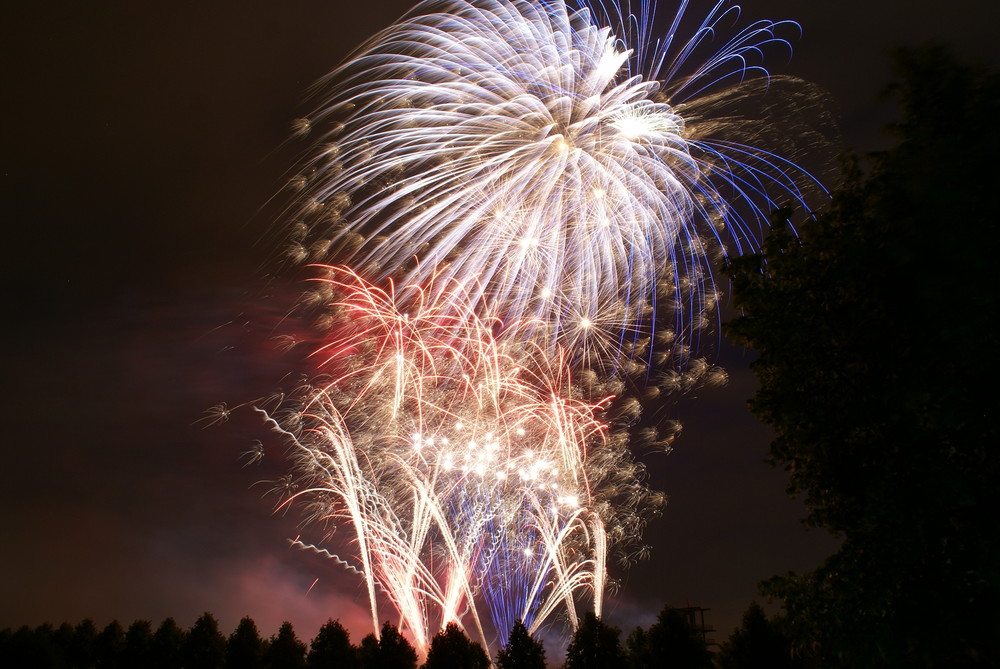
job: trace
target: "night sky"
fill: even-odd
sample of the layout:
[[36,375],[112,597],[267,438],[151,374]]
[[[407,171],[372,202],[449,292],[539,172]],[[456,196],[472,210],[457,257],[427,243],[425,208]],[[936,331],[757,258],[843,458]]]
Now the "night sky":
[[[186,628],[205,610],[215,614],[227,635],[246,614],[269,636],[287,619],[308,640],[327,618],[341,618],[357,641],[370,630],[361,581],[324,559],[288,548],[299,517],[273,513],[265,481],[285,474],[279,453],[271,453],[263,465],[244,467],[239,455],[268,432],[244,407],[223,425],[207,425],[205,410],[224,402],[231,408],[278,388],[296,363],[275,349],[274,328],[300,288],[291,280],[265,286],[266,262],[275,254],[274,222],[280,210],[272,201],[306,144],[289,143],[291,120],[303,113],[306,90],[359,42],[403,13],[409,2],[376,0],[357,9],[344,2],[239,3],[162,3],[155,9],[135,3],[17,3],[5,8],[0,23],[4,94],[0,174],[3,197],[3,326],[0,330],[0,450],[0,628],[93,618],[96,624],[173,617]],[[801,528],[802,506],[784,493],[785,476],[763,463],[771,434],[744,407],[755,387],[748,353],[722,344],[716,360],[731,374],[727,388],[696,393],[667,412],[686,426],[673,454],[647,458],[654,486],[667,492],[671,503],[646,532],[653,556],[624,575],[622,590],[610,600],[605,619],[625,629],[648,624],[664,604],[705,606],[719,642],[733,630],[763,577],[816,565],[837,546],[830,536]],[[881,130],[893,109],[876,98],[890,76],[885,53],[891,45],[943,41],[984,60],[1000,61],[990,47],[1000,14],[994,0],[745,0],[746,17],[797,20],[804,30],[790,61],[770,60],[771,71],[802,77],[830,91],[846,146],[867,152],[892,142]]]

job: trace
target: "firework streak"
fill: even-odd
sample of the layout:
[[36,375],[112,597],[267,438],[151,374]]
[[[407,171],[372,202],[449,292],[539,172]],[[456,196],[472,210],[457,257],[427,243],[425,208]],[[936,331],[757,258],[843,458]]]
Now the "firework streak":
[[296,178],[289,251],[295,261],[321,263],[314,293],[324,310],[325,342],[314,354],[320,373],[290,404],[260,410],[292,444],[298,487],[283,503],[302,503],[315,527],[351,529],[350,553],[337,556],[364,575],[375,630],[379,630],[379,600],[384,593],[420,649],[448,621],[475,628],[481,639],[505,638],[514,621],[523,619],[531,631],[560,616],[574,626],[581,605],[601,613],[610,550],[626,561],[640,550],[638,539],[648,514],[662,505],[662,496],[649,490],[628,446],[628,419],[636,416],[639,400],[623,396],[624,387],[678,390],[719,373],[689,357],[692,341],[715,307],[711,250],[751,242],[776,203],[801,203],[812,178],[781,156],[749,145],[757,134],[737,106],[762,97],[772,81],[757,61],[766,48],[788,46],[778,33],[795,24],[760,22],[739,31],[696,64],[695,55],[737,18],[740,9],[719,1],[682,41],[688,2],[682,2],[662,41],[651,37],[654,12],[648,4],[568,7],[560,0],[444,0],[423,3],[367,42],[316,87],[318,107],[297,129],[317,139],[317,149]]

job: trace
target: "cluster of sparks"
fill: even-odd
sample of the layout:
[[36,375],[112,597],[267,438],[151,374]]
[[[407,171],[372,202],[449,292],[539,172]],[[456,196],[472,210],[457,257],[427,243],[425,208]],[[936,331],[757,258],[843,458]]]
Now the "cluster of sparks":
[[541,348],[513,337],[497,339],[490,324],[468,312],[467,287],[458,284],[430,294],[411,285],[398,290],[380,290],[346,268],[330,268],[320,281],[338,293],[334,306],[344,318],[321,351],[329,376],[315,381],[294,417],[273,418],[274,426],[292,437],[300,488],[289,500],[306,499],[310,517],[317,525],[350,526],[377,629],[377,591],[388,593],[418,645],[427,645],[429,607],[440,624],[460,620],[464,611],[481,634],[485,633],[476,602],[485,602],[491,614],[490,624],[510,626],[517,620],[543,620],[561,606],[575,616],[574,596],[580,588],[603,594],[610,511],[618,534],[639,523],[638,504],[617,503],[604,514],[595,511],[601,503],[624,497],[631,479],[636,497],[648,494],[627,472],[631,459],[623,441],[609,438],[607,427],[595,417],[605,404],[572,397],[565,366],[550,363]]
[[[726,136],[727,119],[712,117],[760,67],[755,61],[768,45],[784,45],[780,23],[760,22],[741,31],[697,67],[688,66],[693,53],[740,12],[723,1],[715,5],[686,42],[677,37],[689,2],[682,0],[665,40],[650,39],[653,9],[643,1],[637,12],[619,4],[567,6],[563,0],[428,0],[371,39],[317,86],[318,109],[296,129],[318,139],[316,151],[291,184],[297,192],[288,255],[318,271],[312,295],[322,314],[325,342],[312,353],[319,373],[288,403],[258,408],[292,446],[295,482],[281,504],[300,504],[328,543],[340,527],[351,535],[336,554],[314,547],[355,569],[364,579],[376,632],[384,596],[420,649],[449,621],[474,629],[482,640],[503,639],[518,619],[532,631],[559,617],[575,625],[581,605],[601,614],[612,552],[625,562],[641,552],[641,529],[664,498],[648,488],[628,443],[643,399],[721,377],[720,371],[691,356],[692,341],[715,307],[711,251],[726,238],[740,245],[773,207],[772,192],[799,202],[809,177],[784,159]],[[646,426],[647,442],[665,443],[671,437]]]

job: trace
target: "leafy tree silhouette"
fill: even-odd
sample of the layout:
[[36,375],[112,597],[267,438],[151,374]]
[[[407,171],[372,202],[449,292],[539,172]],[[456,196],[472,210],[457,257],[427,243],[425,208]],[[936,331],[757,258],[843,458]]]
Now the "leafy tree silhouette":
[[264,665],[263,657],[264,649],[264,642],[254,621],[249,617],[245,617],[240,620],[236,628],[227,640],[224,665],[225,669],[261,669]]
[[508,638],[507,644],[498,651],[496,665],[498,669],[545,669],[545,652],[543,644],[530,636],[523,622],[518,620],[512,628]]
[[75,626],[73,636],[67,656],[68,664],[72,667],[92,667],[96,665],[96,642],[98,635],[96,627],[91,619],[85,619]]
[[566,653],[565,669],[601,669],[624,666],[626,659],[619,640],[620,630],[605,624],[593,612],[589,611],[583,614],[578,627],[575,631],[568,646]]
[[59,667],[65,664],[61,649],[56,646],[53,639],[54,630],[50,624],[44,624],[33,629],[24,625],[7,638],[5,652],[12,667]]
[[627,666],[633,669],[646,669],[663,666],[675,667],[679,669],[706,669],[713,666],[712,656],[700,631],[691,625],[685,613],[667,605],[658,615],[656,622],[647,629],[637,627],[629,636],[626,643]]
[[357,650],[357,654],[359,665],[362,669],[374,669],[378,667],[379,655],[379,639],[374,633],[370,633],[363,638]]
[[71,666],[71,656],[75,635],[75,630],[73,626],[65,622],[54,630],[51,636],[52,645],[56,648],[60,658],[60,664],[67,666]]
[[653,661],[653,657],[647,630],[638,625],[629,635],[626,640],[624,651],[626,658],[626,666],[630,669],[644,669],[649,666]]
[[357,655],[357,650],[351,645],[348,631],[340,624],[339,620],[328,620],[320,629],[316,636],[312,640],[306,663],[307,669],[357,669],[360,665]]
[[182,666],[182,651],[185,639],[185,632],[180,628],[172,617],[167,617],[159,626],[153,636],[152,643],[152,656],[150,664],[151,669],[175,669]]
[[286,621],[281,626],[277,634],[271,638],[264,652],[264,664],[267,669],[305,669],[306,645],[298,639],[291,623]]
[[902,107],[898,146],[869,158],[867,173],[858,158],[847,162],[845,183],[835,192],[831,209],[790,234],[781,211],[760,255],[733,260],[728,266],[735,302],[744,314],[726,325],[727,335],[759,353],[753,367],[761,386],[749,406],[777,434],[770,451],[771,462],[789,471],[789,493],[803,494],[809,513],[806,522],[844,538],[839,550],[813,572],[776,577],[763,585],[764,593],[783,601],[796,650],[825,667],[995,666],[1000,663],[1000,528],[991,509],[1000,508],[1000,461],[994,450],[1000,439],[993,391],[999,371],[995,250],[998,246],[997,185],[1000,181],[1000,74],[960,62],[942,48],[900,50],[895,57],[897,79],[890,90]]
[[359,651],[360,664],[363,669],[417,669],[417,653],[411,644],[402,636],[394,625],[386,621],[383,625],[379,639],[373,633],[365,637],[362,641]]
[[0,629],[0,662],[9,663],[8,657],[9,659],[13,654],[12,642],[13,633],[9,628]]
[[150,620],[136,620],[126,630],[122,664],[127,667],[148,667],[151,663],[151,647],[153,635]]
[[742,623],[722,646],[716,657],[716,662],[718,669],[794,669],[798,663],[792,658],[789,640],[781,631],[778,625],[769,621],[763,610],[757,602],[752,602],[743,614]]
[[487,669],[491,666],[489,656],[480,644],[472,641],[456,623],[448,623],[445,629],[441,631],[432,638],[425,663],[423,669]]
[[663,663],[664,658],[670,666],[679,669],[710,669],[713,664],[712,655],[708,648],[701,632],[693,626],[684,612],[668,605],[658,615],[657,621],[649,629],[650,646]]
[[118,620],[113,620],[100,632],[95,640],[95,650],[96,668],[101,669],[118,669],[122,664],[122,656],[124,652],[125,640],[125,632]]
[[226,647],[226,640],[219,630],[217,621],[210,613],[206,612],[196,620],[186,637],[182,653],[185,669],[220,669],[225,659]]

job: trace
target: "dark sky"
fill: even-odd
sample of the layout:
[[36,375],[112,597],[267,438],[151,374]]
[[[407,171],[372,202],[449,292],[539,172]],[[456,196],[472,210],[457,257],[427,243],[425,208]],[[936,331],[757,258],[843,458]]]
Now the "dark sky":
[[[247,614],[269,635],[287,618],[308,639],[328,617],[341,618],[358,638],[369,631],[360,582],[322,559],[287,548],[298,518],[273,514],[258,480],[282,475],[281,465],[242,468],[238,456],[265,432],[244,410],[222,427],[198,423],[205,409],[224,401],[233,407],[277,387],[289,365],[268,342],[288,285],[264,301],[259,266],[275,252],[267,230],[279,211],[270,205],[297,153],[286,141],[309,84],[332,68],[350,48],[403,12],[408,2],[377,0],[355,8],[343,2],[236,3],[133,3],[19,3],[6,8],[0,26],[4,94],[0,172],[4,217],[2,368],[0,459],[0,627],[91,619],[98,623],[174,617],[184,627],[208,609],[227,633]],[[728,388],[702,392],[670,411],[687,426],[672,455],[648,460],[655,484],[671,496],[665,515],[648,528],[653,558],[630,571],[606,616],[624,629],[649,622],[663,604],[704,606],[722,641],[739,621],[761,578],[790,569],[809,569],[836,546],[829,536],[801,529],[802,506],[784,494],[784,474],[763,464],[770,435],[744,408],[756,385],[747,365],[752,355],[723,345],[719,359],[732,376]],[[880,131],[892,109],[875,98],[890,75],[884,54],[891,45],[937,40],[993,62],[996,0],[746,0],[747,17],[797,19],[804,30],[790,62],[772,62],[772,71],[803,77],[829,90],[835,101],[846,145],[865,151],[888,145]]]

